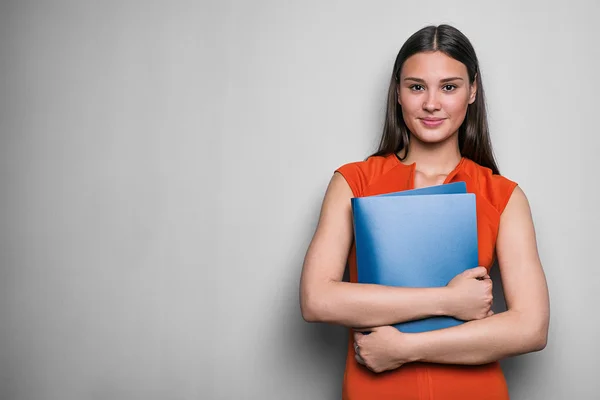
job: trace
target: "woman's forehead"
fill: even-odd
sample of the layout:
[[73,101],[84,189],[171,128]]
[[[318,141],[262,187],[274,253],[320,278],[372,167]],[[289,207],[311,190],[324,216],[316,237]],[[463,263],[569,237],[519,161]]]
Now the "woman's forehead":
[[401,75],[401,79],[408,77],[417,77],[423,79],[443,79],[455,76],[466,78],[468,73],[465,65],[459,61],[450,57],[442,52],[437,51],[435,52],[423,52],[413,55],[406,60],[402,68]]

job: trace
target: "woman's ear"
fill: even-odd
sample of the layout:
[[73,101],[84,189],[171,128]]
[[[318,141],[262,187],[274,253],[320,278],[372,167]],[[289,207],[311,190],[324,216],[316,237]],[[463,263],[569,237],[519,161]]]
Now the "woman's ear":
[[470,93],[469,100],[469,104],[471,104],[475,101],[476,97],[477,87],[477,75],[476,75],[473,83],[470,87]]

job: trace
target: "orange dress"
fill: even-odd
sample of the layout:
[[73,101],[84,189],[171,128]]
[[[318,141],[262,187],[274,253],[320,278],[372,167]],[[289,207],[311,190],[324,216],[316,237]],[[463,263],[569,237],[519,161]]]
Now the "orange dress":
[[[372,372],[357,362],[354,357],[353,336],[351,330],[349,337],[342,391],[342,400],[508,400],[509,396],[504,375],[498,362],[475,366],[426,363],[417,362],[405,364],[397,369],[378,374]],[[494,175],[490,169],[484,167],[463,156],[455,168],[447,177],[443,183],[466,181],[467,191],[476,195],[478,238],[479,264],[490,270],[495,256],[495,245],[499,226],[500,216],[517,184],[501,175]],[[414,188],[415,164],[402,164],[394,152],[387,156],[375,156],[363,161],[352,162],[341,166],[336,171],[343,175],[356,198],[410,189]],[[354,240],[348,258],[350,282],[357,282],[356,251]]]

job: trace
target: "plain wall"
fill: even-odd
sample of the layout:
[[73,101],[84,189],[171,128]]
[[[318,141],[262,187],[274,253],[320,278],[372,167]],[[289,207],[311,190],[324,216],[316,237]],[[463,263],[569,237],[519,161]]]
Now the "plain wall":
[[551,296],[551,326],[548,347],[542,352],[502,361],[513,399],[595,399],[599,390],[599,268],[596,255],[600,213],[596,155],[598,147],[597,101],[600,88],[599,3],[592,1],[547,2],[387,1],[256,1],[177,2],[1,1],[0,7],[0,400],[161,399],[340,399],[347,333],[344,328],[303,322],[299,309],[298,288],[303,258],[314,230],[326,185],[338,165],[363,159],[376,148],[382,126],[387,84],[398,49],[411,33],[428,24],[452,23],[470,37],[479,57],[488,102],[493,143],[502,173],[520,184],[530,201]]

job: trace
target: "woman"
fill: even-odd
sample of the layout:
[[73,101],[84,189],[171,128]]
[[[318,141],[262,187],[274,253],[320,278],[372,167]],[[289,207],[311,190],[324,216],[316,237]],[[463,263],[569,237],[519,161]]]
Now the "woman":
[[[488,129],[483,87],[477,58],[470,42],[459,30],[447,25],[425,27],[411,36],[399,51],[390,82],[385,126],[378,151],[367,159],[343,165],[335,171],[326,192],[317,228],[306,255],[301,278],[301,310],[305,321],[338,324],[351,328],[343,385],[343,398],[349,400],[376,399],[475,399],[505,400],[509,398],[506,382],[498,361],[506,357],[542,350],[546,345],[549,320],[549,300],[545,277],[538,254],[534,228],[527,198],[518,185],[500,174],[494,159]],[[359,197],[448,183],[465,180],[468,192],[476,194],[479,253],[479,267],[466,270],[442,288],[401,288],[357,283],[356,260],[350,198]],[[435,315],[450,315],[467,322],[455,327],[422,333],[406,334],[389,325]],[[497,256],[508,310],[494,315],[492,311],[492,283],[488,272]],[[347,263],[351,282],[341,281]]]

